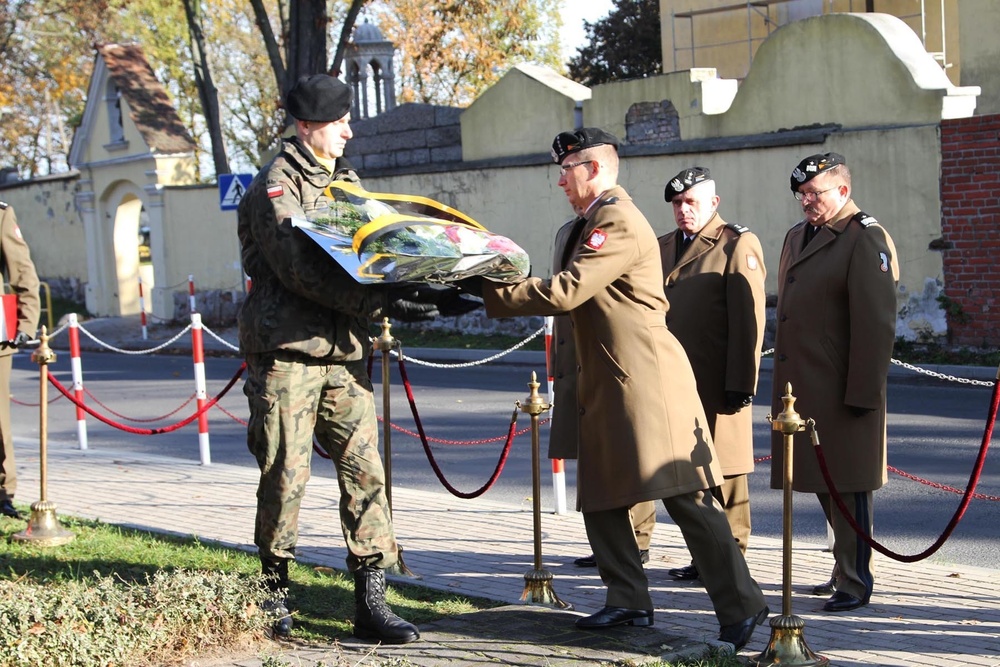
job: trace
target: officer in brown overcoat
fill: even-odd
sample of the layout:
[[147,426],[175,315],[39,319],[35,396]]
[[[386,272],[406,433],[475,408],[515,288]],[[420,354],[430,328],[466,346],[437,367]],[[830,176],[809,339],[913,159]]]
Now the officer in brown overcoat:
[[[786,383],[791,383],[798,413],[815,420],[833,482],[857,523],[871,536],[872,518],[872,492],[886,483],[886,383],[895,336],[898,261],[891,237],[872,217],[860,211],[851,198],[851,174],[842,155],[827,152],[803,158],[791,174],[790,185],[795,198],[801,202],[804,219],[790,229],[784,240],[778,271],[777,323],[771,408],[773,415],[784,409],[781,399]],[[855,532],[834,504],[806,432],[794,434],[793,467],[793,490],[816,494],[833,529],[836,591],[823,607],[829,612],[847,611],[868,604],[873,588],[872,549]],[[783,435],[775,430],[772,434],[771,487],[782,489]]]
[[[751,529],[750,504],[747,475],[754,470],[751,403],[756,389],[765,322],[765,271],[762,248],[758,238],[746,227],[725,222],[717,211],[720,200],[709,169],[697,166],[681,171],[666,184],[664,197],[671,204],[678,229],[659,238],[668,306],[667,325],[684,348],[691,364],[725,480],[721,486],[722,502],[730,527],[741,551],[745,554]],[[667,570],[675,578],[685,580],[699,577],[696,565]]]
[[[579,421],[579,409],[576,398],[577,386],[577,359],[570,315],[562,314],[553,317],[553,330],[549,347],[554,382],[548,457],[552,459],[576,459],[578,453]],[[631,507],[629,512],[642,563],[649,561],[649,548],[656,521],[656,509],[654,501],[644,501]],[[559,228],[555,236],[552,265],[554,273],[565,268],[568,257],[568,244],[579,218],[575,218]],[[574,560],[574,564],[580,567],[596,567],[596,557],[591,554]]]
[[653,624],[652,603],[627,509],[636,502],[662,499],[672,519],[680,528],[704,579],[721,627],[720,639],[742,648],[768,612],[763,595],[751,576],[712,490],[722,483],[722,474],[685,352],[666,327],[666,304],[656,234],[623,188],[617,185],[618,167],[617,139],[599,128],[585,128],[556,135],[551,151],[560,173],[558,182],[577,216],[565,268],[548,279],[532,278],[507,286],[478,281],[489,317],[570,314],[578,358],[579,443],[577,501],[607,594],[604,609],[577,621],[578,627],[596,629],[626,624],[646,626]]
[[21,518],[21,514],[12,503],[16,489],[16,469],[11,428],[10,397],[10,379],[12,368],[12,355],[35,337],[40,315],[39,280],[26,243],[18,226],[14,208],[7,203],[0,201],[0,267],[17,300],[17,329],[7,331],[5,340],[0,340],[0,441],[0,514],[13,518]]

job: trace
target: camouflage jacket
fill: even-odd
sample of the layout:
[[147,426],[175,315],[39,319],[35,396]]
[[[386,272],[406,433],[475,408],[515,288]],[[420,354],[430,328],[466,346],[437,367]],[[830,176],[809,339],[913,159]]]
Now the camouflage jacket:
[[294,137],[284,140],[282,151],[256,175],[240,202],[238,209],[238,233],[244,270],[251,280],[251,289],[238,315],[240,348],[243,354],[290,350],[312,357],[336,362],[362,359],[367,356],[370,345],[368,326],[371,314],[377,307],[370,290],[357,282],[305,234],[291,226],[290,217],[305,217],[328,204],[325,188],[334,180],[359,181],[347,160],[339,159],[332,177]]

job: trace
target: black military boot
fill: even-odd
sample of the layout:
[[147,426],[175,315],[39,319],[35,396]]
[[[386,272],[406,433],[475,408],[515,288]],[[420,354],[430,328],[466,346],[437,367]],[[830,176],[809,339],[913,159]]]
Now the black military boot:
[[288,598],[288,559],[281,559],[261,558],[262,572],[269,590],[280,595],[279,599],[266,601],[263,606],[263,610],[275,618],[271,628],[277,637],[289,637],[293,626]]
[[356,612],[354,627],[354,636],[363,639],[375,639],[385,644],[404,644],[420,639],[417,627],[395,615],[385,602],[385,576],[383,570],[369,567],[364,567],[354,572]]

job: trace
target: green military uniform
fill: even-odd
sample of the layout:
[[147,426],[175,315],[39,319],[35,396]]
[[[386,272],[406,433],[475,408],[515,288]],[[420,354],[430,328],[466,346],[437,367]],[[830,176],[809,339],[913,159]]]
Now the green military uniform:
[[305,217],[323,210],[330,201],[324,191],[333,180],[359,180],[347,161],[338,158],[333,175],[317,162],[308,149],[293,137],[284,141],[282,150],[254,179],[240,203],[238,229],[244,269],[253,284],[239,315],[239,341],[249,369],[244,391],[249,401],[248,445],[261,469],[255,537],[261,558],[282,561],[294,558],[299,508],[310,473],[313,434],[334,462],[341,486],[340,517],[348,552],[347,565],[351,572],[363,567],[388,568],[396,564],[398,551],[384,486],[384,472],[377,446],[378,432],[372,387],[364,366],[371,347],[367,323],[376,306],[370,298],[370,291],[351,278],[310,239],[292,227],[290,217]]
[[[28,247],[21,234],[13,207],[0,200],[0,266],[11,289],[17,297],[18,312],[17,330],[33,338],[36,333],[40,314],[39,281]],[[12,499],[16,490],[16,470],[11,429],[10,398],[10,379],[12,367],[12,355],[17,351],[15,347],[0,340],[0,436],[2,443],[0,450],[0,501]],[[8,332],[9,339],[13,339],[16,332]]]

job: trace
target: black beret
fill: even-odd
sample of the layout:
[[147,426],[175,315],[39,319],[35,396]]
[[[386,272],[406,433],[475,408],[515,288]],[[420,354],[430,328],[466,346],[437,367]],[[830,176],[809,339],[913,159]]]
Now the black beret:
[[300,77],[286,95],[285,108],[292,117],[301,121],[320,122],[331,122],[341,119],[350,111],[353,97],[352,88],[336,78],[323,73]]
[[567,156],[585,149],[603,145],[611,145],[617,150],[619,141],[615,136],[599,128],[583,128],[572,132],[564,132],[557,135],[552,143],[551,154],[555,163],[560,165]]
[[811,180],[821,173],[825,172],[838,165],[846,165],[846,159],[841,155],[834,152],[812,155],[802,160],[793,171],[790,178],[790,185],[792,192],[797,192],[799,187],[803,184]]
[[664,196],[666,202],[671,202],[674,197],[685,192],[695,186],[711,179],[710,169],[696,166],[680,171],[674,178],[669,181],[665,187]]

